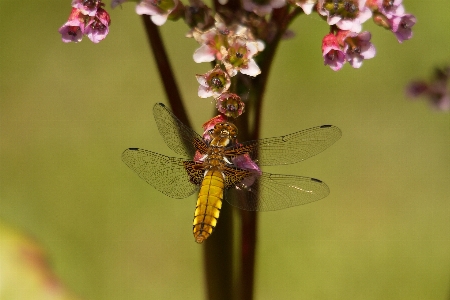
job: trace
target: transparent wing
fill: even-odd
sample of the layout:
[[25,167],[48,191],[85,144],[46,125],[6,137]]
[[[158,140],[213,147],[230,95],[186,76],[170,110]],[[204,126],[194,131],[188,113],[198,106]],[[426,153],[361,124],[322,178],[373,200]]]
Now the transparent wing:
[[204,144],[202,137],[193,130],[184,124],[162,103],[156,103],[153,108],[153,113],[159,131],[168,147],[177,153],[183,156],[193,158],[196,150],[195,143]]
[[311,157],[323,151],[337,141],[341,137],[342,133],[338,127],[331,125],[322,125],[293,133],[288,135],[263,139],[255,141],[248,141],[230,148],[226,150],[227,155],[234,156],[240,155],[247,153],[261,166],[289,164],[299,162]]
[[122,159],[126,165],[139,175],[139,176],[156,189],[166,195],[173,198],[186,198],[198,190],[198,186],[190,182],[190,177],[185,167],[185,163],[184,159],[165,156],[157,153],[142,149],[136,148],[129,148],[122,153]]
[[[318,179],[291,175],[283,175],[277,174],[263,173],[250,188],[235,188],[234,191],[238,194],[233,197],[225,197],[226,201],[234,206],[244,210],[255,211],[269,211],[278,210],[294,206],[302,205],[316,201],[326,197],[329,193],[329,189],[327,185]],[[258,195],[257,192],[258,187],[260,189]]]

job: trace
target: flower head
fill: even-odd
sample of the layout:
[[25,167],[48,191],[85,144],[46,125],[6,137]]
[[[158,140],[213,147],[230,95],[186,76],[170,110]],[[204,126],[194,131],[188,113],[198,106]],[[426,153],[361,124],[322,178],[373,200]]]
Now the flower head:
[[247,39],[241,36],[236,35],[229,39],[229,47],[226,49],[222,48],[223,62],[228,73],[232,77],[236,75],[239,70],[243,74],[251,76],[256,76],[261,73],[260,69],[252,57],[260,51],[261,51],[261,43],[247,40]]
[[216,99],[216,106],[219,111],[220,112],[228,117],[231,117],[236,118],[241,115],[244,111],[245,104],[244,103],[239,96],[233,93],[226,92],[222,94],[217,98]]
[[92,42],[97,43],[104,39],[109,32],[110,18],[109,14],[103,9],[99,8],[97,11],[96,16],[92,18],[87,24],[84,32]]
[[340,44],[344,46],[344,51],[346,56],[346,60],[349,62],[352,67],[357,68],[361,66],[364,59],[370,59],[374,57],[376,53],[376,50],[372,43],[370,42],[371,36],[370,32],[366,31],[358,34],[353,32],[347,31],[340,31],[338,34],[338,40],[340,40]]
[[80,42],[83,36],[85,25],[84,16],[79,9],[73,8],[72,7],[72,11],[67,22],[63,26],[59,28],[59,32],[62,36],[62,41],[66,43],[71,42]]
[[334,34],[330,33],[323,38],[322,43],[322,54],[324,61],[324,65],[329,65],[332,70],[337,71],[342,68],[342,67],[345,62],[345,55],[340,46],[338,42],[337,38]]
[[229,30],[221,30],[216,27],[213,27],[205,32],[195,31],[192,33],[193,37],[202,45],[197,49],[196,49],[193,55],[193,60],[197,63],[214,61],[215,59],[220,60],[222,59],[221,49],[228,46],[228,38]]
[[396,16],[391,19],[390,22],[392,30],[396,36],[397,39],[399,43],[401,43],[405,40],[409,40],[412,36],[412,29],[411,29],[415,24],[416,23],[416,19],[414,15],[408,14],[406,14],[402,16]]
[[355,32],[360,32],[362,27],[361,25],[366,21],[372,16],[372,12],[369,8],[365,6],[365,0],[318,0],[318,12],[322,15],[327,17],[327,23],[330,25],[335,25],[339,28],[343,30],[349,30]]
[[198,91],[198,96],[202,98],[207,98],[212,96],[216,97],[218,96],[229,88],[231,83],[230,78],[227,73],[222,70],[219,65],[216,65],[214,69],[202,75],[196,75],[197,80],[200,85]]

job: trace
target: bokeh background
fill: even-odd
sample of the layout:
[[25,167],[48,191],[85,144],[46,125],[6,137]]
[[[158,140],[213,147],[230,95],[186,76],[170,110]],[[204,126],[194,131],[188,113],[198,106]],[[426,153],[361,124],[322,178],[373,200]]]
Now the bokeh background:
[[[121,152],[128,147],[140,147],[172,156],[177,156],[163,143],[152,117],[152,105],[166,101],[140,19],[134,12],[134,3],[111,11],[112,22],[110,35],[97,46],[86,38],[79,44],[63,44],[57,30],[65,22],[70,10],[70,1],[0,1],[0,221],[35,240],[49,258],[52,270],[71,294],[82,299],[202,299],[205,295],[201,246],[194,242],[191,231],[195,197],[179,200],[166,197],[138,178],[120,159]],[[268,172],[311,176],[325,181],[331,189],[331,195],[316,203],[260,215],[255,299],[450,299],[450,116],[430,109],[425,101],[410,101],[405,98],[404,87],[410,80],[431,77],[433,67],[450,62],[450,12],[447,0],[405,0],[406,9],[418,17],[413,39],[399,44],[393,34],[368,22],[363,28],[372,32],[378,55],[355,70],[348,65],[337,73],[323,66],[320,49],[321,40],[328,30],[326,23],[314,16],[302,16],[291,26],[297,37],[282,43],[275,60],[263,109],[262,137],[282,135],[321,124],[334,124],[343,130],[343,138],[326,151],[300,164],[263,169]],[[194,64],[191,56],[198,44],[184,36],[188,28],[181,22],[169,22],[161,28],[192,121],[196,130],[213,115],[212,100],[197,98],[195,74],[207,72],[210,64]],[[18,297],[14,290],[34,292],[20,277],[8,283],[10,293],[1,299],[38,299],[35,295]],[[2,263],[0,279],[19,274],[19,268]],[[2,235],[2,245],[15,242],[11,235]],[[4,262],[6,245],[0,251]]]

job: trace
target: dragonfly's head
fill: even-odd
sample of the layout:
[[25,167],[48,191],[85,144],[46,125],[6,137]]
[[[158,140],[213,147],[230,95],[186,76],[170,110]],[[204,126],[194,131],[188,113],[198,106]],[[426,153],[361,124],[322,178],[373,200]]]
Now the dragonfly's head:
[[220,122],[222,123],[217,123],[211,133],[212,141],[211,140],[211,145],[226,147],[227,146],[236,139],[238,131],[237,127],[234,124],[226,122]]

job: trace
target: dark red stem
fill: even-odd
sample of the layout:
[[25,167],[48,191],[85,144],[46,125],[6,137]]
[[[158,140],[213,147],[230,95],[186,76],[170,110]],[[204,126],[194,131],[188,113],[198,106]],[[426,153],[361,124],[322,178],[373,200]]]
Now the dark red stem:
[[158,27],[153,23],[148,15],[141,15],[147,37],[159,72],[162,83],[172,111],[184,124],[190,127],[190,122],[188,118],[176,80],[161,37]]

